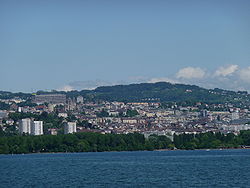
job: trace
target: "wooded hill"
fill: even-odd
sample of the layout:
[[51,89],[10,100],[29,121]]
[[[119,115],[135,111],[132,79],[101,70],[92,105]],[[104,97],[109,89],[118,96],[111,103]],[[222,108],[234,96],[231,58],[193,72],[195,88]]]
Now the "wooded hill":
[[[38,91],[37,94],[54,93],[62,93],[67,95],[67,97],[75,97],[81,95],[87,100],[95,101],[100,100],[110,101],[133,102],[195,102],[218,103],[225,103],[227,102],[240,104],[241,103],[246,105],[249,104],[250,99],[250,95],[245,91],[238,91],[238,92],[219,89],[218,88],[212,89],[208,89],[202,88],[198,86],[193,85],[177,84],[173,84],[165,82],[159,82],[157,83],[146,83],[125,85],[107,86],[98,87],[94,90],[71,91],[69,92],[58,91],[46,92],[42,91]],[[15,96],[19,96],[25,98],[32,96],[28,94],[4,92],[0,92],[0,98],[7,98]]]

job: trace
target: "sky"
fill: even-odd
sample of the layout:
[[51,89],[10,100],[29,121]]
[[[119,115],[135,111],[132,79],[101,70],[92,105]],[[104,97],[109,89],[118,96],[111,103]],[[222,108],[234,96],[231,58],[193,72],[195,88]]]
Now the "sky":
[[245,90],[250,91],[250,0],[127,0],[21,0],[0,0],[0,90],[19,92],[33,92],[39,90],[72,90],[91,89],[101,85],[108,85],[164,81],[175,83],[195,84],[207,88],[220,88],[234,90]]

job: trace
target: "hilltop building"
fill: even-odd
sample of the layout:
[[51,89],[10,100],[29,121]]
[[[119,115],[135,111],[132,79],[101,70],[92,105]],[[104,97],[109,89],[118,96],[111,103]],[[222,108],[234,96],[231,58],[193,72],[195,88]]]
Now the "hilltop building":
[[39,104],[47,103],[56,104],[65,104],[66,102],[66,95],[62,94],[42,94],[40,95],[35,95],[33,99],[33,102]]

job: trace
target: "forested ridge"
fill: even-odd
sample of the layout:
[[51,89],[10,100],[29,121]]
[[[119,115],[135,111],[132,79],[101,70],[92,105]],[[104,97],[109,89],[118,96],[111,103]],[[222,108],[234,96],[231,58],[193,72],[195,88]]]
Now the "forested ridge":
[[[187,102],[194,103],[198,102],[215,103],[225,103],[227,102],[236,103],[234,102],[247,104],[250,100],[250,95],[245,91],[230,91],[216,88],[214,89],[207,89],[197,86],[193,85],[179,84],[173,84],[166,82],[159,82],[157,83],[145,83],[124,85],[106,86],[97,87],[97,88],[93,90],[71,91],[67,92],[54,90],[50,92],[44,91],[39,91],[35,94],[46,94],[57,93],[64,94],[68,97],[76,97],[80,95],[86,99],[84,100],[97,101],[101,100],[108,101],[136,102]],[[8,98],[19,97],[26,99],[30,98],[33,95],[29,94],[21,93],[1,92],[0,90],[0,99],[4,99]]]
[[[94,100],[116,101],[129,102],[185,102],[194,103],[198,102],[215,103],[224,103],[229,102],[233,103],[237,102],[238,103],[242,102],[244,103],[248,103],[250,99],[250,95],[245,91],[240,91],[238,92],[219,89],[218,88],[212,89],[207,89],[197,86],[193,85],[179,84],[173,84],[166,82],[160,82],[156,83],[145,83],[124,85],[106,86],[99,87],[94,90],[72,91],[67,93],[68,96],[75,96],[79,94],[83,96],[87,99]],[[234,100],[237,99],[237,101]]]

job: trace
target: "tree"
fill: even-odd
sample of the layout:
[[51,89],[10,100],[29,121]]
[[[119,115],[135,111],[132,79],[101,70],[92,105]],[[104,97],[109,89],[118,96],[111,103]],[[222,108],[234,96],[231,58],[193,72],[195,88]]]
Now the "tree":
[[139,115],[138,111],[136,110],[132,110],[128,109],[126,113],[126,116],[129,117],[133,117]]

